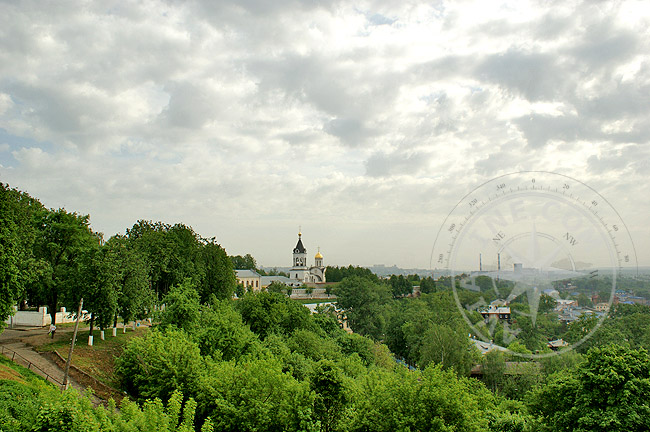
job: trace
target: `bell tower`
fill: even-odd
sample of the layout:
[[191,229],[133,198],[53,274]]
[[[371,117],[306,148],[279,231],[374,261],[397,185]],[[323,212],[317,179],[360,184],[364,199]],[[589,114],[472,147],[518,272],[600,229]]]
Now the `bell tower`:
[[309,274],[309,269],[307,265],[307,251],[302,242],[301,237],[301,233],[299,230],[298,237],[298,241],[293,251],[293,265],[290,271],[290,279],[297,279],[303,282],[306,282]]

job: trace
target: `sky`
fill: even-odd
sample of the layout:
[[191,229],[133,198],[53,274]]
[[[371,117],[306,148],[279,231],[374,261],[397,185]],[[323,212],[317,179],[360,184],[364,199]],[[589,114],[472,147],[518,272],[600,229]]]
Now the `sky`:
[[646,1],[545,1],[541,2],[429,1],[198,1],[6,1],[0,1],[0,181],[28,193],[48,206],[90,215],[93,229],[108,237],[123,232],[139,219],[187,224],[204,237],[214,237],[231,254],[252,254],[263,266],[289,266],[299,228],[310,256],[320,247],[326,265],[390,265],[429,268],[433,244],[446,217],[467,193],[488,180],[514,171],[543,170],[569,176],[592,187],[614,207],[629,229],[640,265],[650,265],[650,4]]

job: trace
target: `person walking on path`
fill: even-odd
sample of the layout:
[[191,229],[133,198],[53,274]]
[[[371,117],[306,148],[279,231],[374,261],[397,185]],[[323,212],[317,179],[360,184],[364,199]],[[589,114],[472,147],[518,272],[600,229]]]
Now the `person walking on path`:
[[51,334],[51,337],[53,340],[56,329],[56,326],[53,324],[51,324],[49,328],[49,333],[47,334]]

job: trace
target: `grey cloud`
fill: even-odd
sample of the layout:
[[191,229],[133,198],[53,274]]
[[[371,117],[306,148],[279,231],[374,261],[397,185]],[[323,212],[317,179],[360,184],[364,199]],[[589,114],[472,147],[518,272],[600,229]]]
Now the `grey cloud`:
[[400,85],[399,79],[390,72],[368,71],[362,67],[354,68],[356,63],[342,67],[337,65],[336,59],[327,59],[315,54],[310,56],[288,55],[281,59],[269,59],[251,62],[248,69],[258,80],[260,93],[273,94],[280,92],[288,97],[287,104],[296,101],[309,105],[324,113],[328,117],[335,117],[323,124],[323,129],[326,133],[340,138],[342,143],[349,145],[356,145],[381,132],[381,123],[376,123],[376,114],[385,112],[398,94]]
[[527,53],[512,49],[504,53],[488,56],[476,67],[475,76],[480,80],[486,80],[497,84],[508,90],[522,95],[530,101],[553,100],[562,93],[562,89],[566,84],[567,75],[558,65],[558,57],[553,55],[542,53]]
[[593,174],[600,175],[613,171],[618,172],[623,172],[630,168],[635,174],[646,175],[650,166],[650,148],[646,145],[627,145],[618,149],[605,150],[599,155],[593,155],[588,158],[587,163],[588,170]]
[[376,153],[369,157],[365,162],[366,174],[371,177],[388,177],[394,175],[401,175],[405,174],[412,175],[418,175],[429,166],[431,158],[431,154],[419,151],[413,152],[402,149],[388,154],[386,153]]
[[218,120],[218,115],[226,101],[218,95],[205,88],[200,88],[189,83],[184,82],[170,84],[166,90],[170,93],[170,98],[168,106],[161,113],[159,119],[163,126],[170,125],[168,126],[192,129],[200,129],[209,122],[214,120]]
[[611,119],[641,116],[647,119],[650,114],[650,83],[638,82],[641,80],[635,80],[621,83],[619,82],[591,97],[576,101],[576,105],[581,114],[589,118],[604,119]]
[[574,140],[585,136],[585,129],[580,119],[576,116],[571,115],[555,116],[536,114],[518,118],[513,121],[523,133],[529,146],[536,148],[542,147],[550,140],[556,139],[566,141]]
[[8,88],[15,102],[23,110],[22,115],[28,118],[36,125],[46,126],[49,130],[59,133],[76,134],[84,130],[83,123],[87,121],[94,121],[105,118],[109,109],[105,106],[105,102],[92,95],[76,92],[72,88],[65,86],[54,87],[48,84],[34,86],[18,83]]
[[637,36],[629,30],[618,28],[612,23],[611,19],[607,19],[589,24],[586,28],[581,43],[566,51],[574,56],[579,67],[587,65],[593,70],[620,64],[624,61],[629,59],[637,53]]
[[509,171],[515,170],[522,159],[520,154],[519,147],[516,143],[510,143],[501,146],[497,145],[494,146],[495,151],[491,153],[485,158],[477,161],[474,165],[475,171],[480,174],[486,176],[493,176],[497,173],[504,170]]
[[554,12],[551,12],[544,15],[537,23],[532,32],[538,38],[545,40],[551,40],[563,37],[565,33],[571,29],[573,24],[571,17],[558,15]]
[[309,11],[318,8],[322,8],[327,9],[335,7],[338,1],[322,0],[309,0],[305,1],[291,0],[279,0],[275,1],[255,0],[240,0],[236,1],[212,0],[200,0],[194,2],[200,9],[206,12],[218,17],[238,11],[244,11],[248,14],[254,16],[265,16],[283,13],[296,10]]
[[353,146],[364,143],[370,133],[359,120],[350,118],[336,118],[325,123],[323,130],[329,134],[338,137],[341,141],[343,143],[347,145]]

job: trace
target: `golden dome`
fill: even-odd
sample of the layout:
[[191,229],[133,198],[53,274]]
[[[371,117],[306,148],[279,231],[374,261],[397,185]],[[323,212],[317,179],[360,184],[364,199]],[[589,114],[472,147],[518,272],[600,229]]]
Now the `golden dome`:
[[320,254],[320,250],[319,249],[316,255],[315,254],[315,259],[323,259],[323,257],[321,253]]

